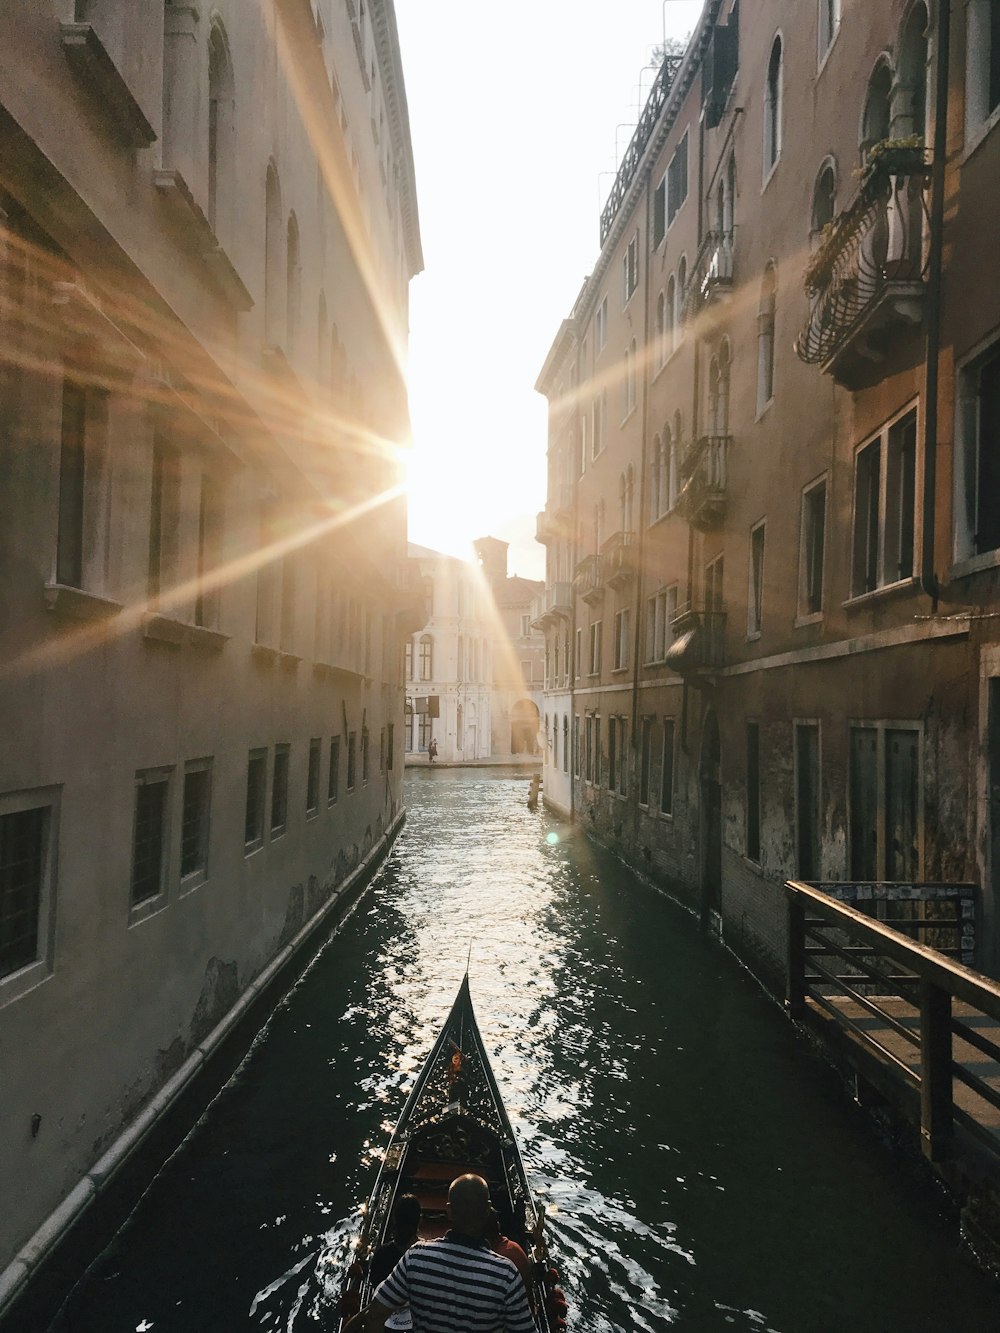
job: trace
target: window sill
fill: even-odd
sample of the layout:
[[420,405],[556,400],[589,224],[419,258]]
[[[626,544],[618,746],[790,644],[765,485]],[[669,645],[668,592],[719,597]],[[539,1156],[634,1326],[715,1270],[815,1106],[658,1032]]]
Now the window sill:
[[910,577],[849,598],[841,603],[843,609],[849,611],[860,609],[886,598],[902,595],[917,590],[918,582],[915,577]]
[[629,408],[623,417],[620,422],[619,429],[624,428],[631,418],[636,414],[637,406],[635,405]]
[[749,631],[747,632],[745,641],[749,643],[756,642],[761,639],[761,630],[757,630]]
[[188,896],[208,882],[207,869],[203,867],[189,873],[189,874],[181,879],[179,893],[180,898]]
[[220,651],[229,640],[230,636],[218,630],[205,626],[191,624],[187,625],[187,642],[193,647],[208,651]]
[[983,571],[1000,567],[1000,548],[964,558],[954,563],[949,572],[950,578],[955,579],[970,576]]
[[255,839],[251,842],[244,844],[244,858],[248,859],[252,856],[262,851],[265,845],[262,837]]
[[764,194],[773,178],[780,163],[781,156],[780,151],[764,176],[761,188],[761,194]]
[[280,650],[269,645],[253,642],[251,646],[251,655],[253,659],[263,666],[273,666],[277,664],[281,656]]
[[998,106],[985,121],[976,127],[963,151],[960,161],[960,165],[964,165],[976,152],[1000,122],[1000,106]]
[[72,619],[87,621],[110,619],[122,612],[124,608],[121,603],[71,586],[57,583],[45,584],[44,591],[49,610]]
[[287,833],[287,825],[283,825],[276,828],[272,827],[270,831],[270,840],[272,844],[282,838]]
[[793,627],[797,629],[806,627],[822,623],[824,618],[824,612],[821,610],[817,612],[803,614],[796,617],[793,623]]
[[775,400],[773,392],[765,403],[758,408],[754,420],[754,424],[758,423],[767,415]]
[[673,812],[667,812],[662,810],[657,812],[657,818],[666,822],[673,822],[674,818]]
[[610,674],[613,675],[625,675],[629,670],[628,665],[624,665],[613,668]]
[[128,925],[130,929],[158,914],[167,906],[167,895],[161,891],[160,893],[139,903],[130,906]]
[[104,116],[111,120],[130,148],[141,149],[153,143],[157,136],[111,56],[90,23],[61,23],[61,41],[65,57],[75,75],[88,90]]
[[287,671],[293,671],[297,669],[302,660],[301,655],[282,650],[278,653],[278,658],[281,669]]
[[0,979],[0,1009],[17,1000],[49,979],[53,973],[45,958],[29,963]]

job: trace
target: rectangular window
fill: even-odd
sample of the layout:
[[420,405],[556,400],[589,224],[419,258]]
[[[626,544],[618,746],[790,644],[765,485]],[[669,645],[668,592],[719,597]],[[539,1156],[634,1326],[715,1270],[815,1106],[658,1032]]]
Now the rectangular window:
[[746,726],[746,857],[752,861],[761,862],[761,807],[759,736],[759,724],[750,721]]
[[671,225],[678,211],[686,199],[688,191],[688,134],[686,131],[669,163],[667,174],[667,227]]
[[858,451],[855,460],[854,516],[852,575],[852,594],[856,596],[913,577],[916,452],[916,411],[911,411]]
[[614,642],[614,670],[627,669],[629,662],[630,619],[630,608],[623,608],[615,613],[614,624],[615,635]]
[[601,716],[594,714],[594,744],[593,767],[593,781],[595,785],[600,785],[602,776],[601,726]]
[[594,771],[593,756],[593,715],[588,713],[585,718],[585,742],[584,765],[584,777],[586,782],[592,783]]
[[218,618],[218,590],[214,580],[220,556],[221,538],[221,513],[219,493],[214,481],[208,474],[202,474],[199,503],[197,561],[197,586],[194,621],[197,625],[211,628],[216,626]]
[[0,815],[0,979],[37,961],[41,951],[40,927],[42,922],[46,869],[46,853],[50,812],[49,806],[10,811]]
[[264,823],[267,775],[267,749],[258,749],[250,752],[248,763],[247,788],[245,814],[245,846],[248,851],[263,845]]
[[570,761],[569,748],[570,744],[569,729],[569,718],[564,714],[562,723],[563,731],[563,751],[562,762],[563,772],[568,774],[570,770]]
[[[347,788],[349,792],[354,790],[356,783],[356,753],[357,749],[355,732],[350,732],[348,736],[347,759]],[[421,715],[421,722],[427,722],[426,715]]]
[[179,453],[158,434],[154,437],[150,519],[148,571],[148,592],[151,602],[156,603],[161,593],[170,591],[176,578],[181,514],[181,474]]
[[653,233],[652,242],[654,250],[661,244],[666,232],[666,175],[654,189],[653,204]]
[[985,357],[961,373],[962,409],[961,431],[963,454],[968,461],[965,470],[967,526],[970,532],[961,555],[966,556],[1000,549],[1000,449],[996,446],[1000,438],[1000,346],[993,346]]
[[159,769],[136,773],[131,881],[131,903],[135,905],[160,895],[164,888],[169,788],[169,771]]
[[336,803],[339,793],[340,758],[341,737],[337,735],[330,738],[329,749],[329,763],[327,796],[328,806]]
[[795,755],[797,862],[796,870],[799,878],[809,881],[820,879],[820,837],[821,829],[819,727],[812,723],[794,725]]
[[306,815],[314,815],[318,812],[319,804],[321,757],[321,742],[319,738],[312,738],[309,744],[308,765],[306,795]]
[[638,282],[638,230],[628,243],[623,259],[623,305],[627,303],[637,286]]
[[625,796],[627,792],[628,744],[628,734],[627,719],[623,717],[618,717],[618,758],[617,773],[615,778],[609,777],[609,790],[616,790],[620,796]]
[[607,337],[607,299],[605,295],[598,306],[595,318],[595,352],[599,353],[605,348]]
[[182,880],[196,876],[202,880],[206,878],[208,870],[211,793],[211,760],[200,760],[189,763],[185,769],[182,803],[181,856],[180,874]]
[[823,584],[825,541],[826,480],[817,483],[803,493],[801,513],[800,569],[799,592],[799,613],[804,616],[821,613],[823,605]]
[[290,747],[286,744],[280,744],[275,747],[274,766],[271,801],[271,837],[281,836],[287,828],[290,757]]
[[369,754],[370,750],[369,731],[365,726],[362,731],[361,744],[362,776],[362,784],[366,784],[369,780]]
[[580,779],[581,773],[581,720],[579,715],[574,715],[573,724],[573,776]]
[[764,568],[765,524],[760,523],[750,531],[750,541],[748,616],[747,632],[749,637],[754,638],[760,636],[762,624],[762,605]]
[[57,583],[80,588],[83,582],[84,538],[84,514],[86,483],[86,430],[87,400],[86,389],[68,378],[63,383],[56,572]]
[[916,412],[912,412],[888,428],[886,443],[886,509],[884,521],[883,563],[883,578],[889,583],[912,578],[914,566],[914,518],[915,506]]
[[852,878],[860,882],[876,880],[910,883],[919,878],[921,833],[920,732],[917,727],[879,722],[866,726],[853,726],[850,731],[849,811],[850,815],[850,861]]
[[878,585],[878,541],[880,498],[880,441],[876,440],[857,453],[855,465],[854,523],[852,592],[856,595],[873,590]]
[[639,802],[643,807],[648,806],[649,802],[653,721],[651,717],[645,716],[641,720],[640,749]]
[[594,398],[592,404],[592,431],[591,435],[592,449],[592,458],[596,459],[604,449],[605,437],[606,391]]
[[660,813],[672,816],[674,801],[675,732],[675,719],[665,718],[663,722],[663,730],[661,756]]
[[618,718],[611,716],[608,720],[608,783],[610,791],[615,791],[617,786],[618,768]]
[[590,653],[589,674],[594,675],[599,674],[601,667],[601,655],[602,621],[595,621],[590,626]]
[[877,767],[878,733],[875,728],[851,727],[850,732],[849,761],[850,870],[852,880],[864,882],[878,880],[878,867],[877,792],[878,782]]

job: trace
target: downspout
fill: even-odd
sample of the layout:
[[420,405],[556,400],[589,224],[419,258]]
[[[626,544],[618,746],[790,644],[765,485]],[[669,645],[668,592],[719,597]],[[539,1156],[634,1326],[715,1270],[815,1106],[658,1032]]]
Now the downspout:
[[927,332],[926,336],[922,537],[920,587],[931,599],[933,612],[937,609],[940,586],[934,570],[935,550],[936,459],[938,443],[939,373],[941,335],[940,325],[943,265],[943,228],[949,85],[951,0],[939,0],[936,61],[934,138],[933,143],[927,297]]

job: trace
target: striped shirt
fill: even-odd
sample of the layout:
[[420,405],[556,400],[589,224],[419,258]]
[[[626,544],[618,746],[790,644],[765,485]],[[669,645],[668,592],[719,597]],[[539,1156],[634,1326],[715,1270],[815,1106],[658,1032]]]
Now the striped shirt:
[[415,1333],[537,1333],[528,1303],[524,1283],[512,1262],[490,1250],[485,1241],[473,1241],[449,1231],[443,1238],[411,1247],[374,1293],[375,1300],[393,1309],[409,1304]]

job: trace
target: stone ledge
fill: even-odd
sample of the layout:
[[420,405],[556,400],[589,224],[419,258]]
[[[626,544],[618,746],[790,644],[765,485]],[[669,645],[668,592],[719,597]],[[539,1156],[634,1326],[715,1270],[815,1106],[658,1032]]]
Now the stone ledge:
[[68,585],[57,583],[47,583],[44,588],[45,597],[49,610],[72,619],[88,621],[110,619],[121,613],[124,609],[123,604],[108,598]]
[[174,647],[188,646],[207,651],[220,651],[228,641],[230,636],[220,631],[197,625],[155,612],[148,611],[143,614],[142,620],[144,637],[148,640],[167,644]]
[[61,23],[61,40],[65,56],[74,73],[92,96],[97,105],[131,148],[142,148],[154,143],[157,135],[92,25],[85,23]]

